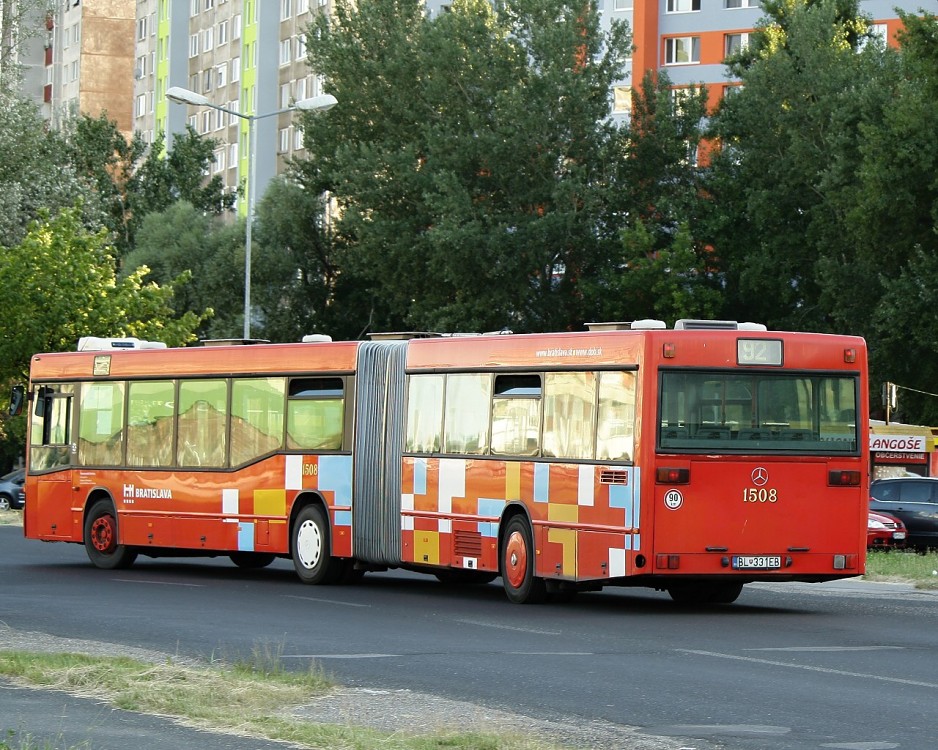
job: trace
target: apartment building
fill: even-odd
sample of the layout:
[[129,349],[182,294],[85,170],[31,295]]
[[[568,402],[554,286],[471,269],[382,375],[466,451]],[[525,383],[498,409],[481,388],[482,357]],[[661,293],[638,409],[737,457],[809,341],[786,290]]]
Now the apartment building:
[[[270,179],[283,170],[286,158],[303,155],[302,134],[288,108],[292,102],[322,94],[322,82],[306,65],[305,31],[316,14],[330,11],[331,0],[58,0],[47,17],[36,20],[43,25],[38,41],[22,55],[27,74],[23,90],[40,102],[47,117],[52,120],[77,110],[95,116],[105,110],[126,134],[137,130],[150,142],[162,131],[169,141],[188,126],[218,142],[212,169],[231,190],[244,183],[249,170],[249,131],[255,128],[257,193],[262,196]],[[623,120],[630,115],[632,86],[638,84],[645,70],[666,70],[676,90],[695,84],[706,84],[713,105],[734,83],[723,64],[726,55],[745,44],[762,13],[761,0],[599,0],[603,25],[622,19],[632,27],[635,52],[610,94],[612,116]],[[861,0],[861,10],[875,19],[878,32],[893,43],[899,24],[894,5],[916,12],[921,0]],[[186,106],[167,100],[166,91],[175,85],[205,97],[212,106]],[[425,0],[430,16],[448,11],[449,2]],[[6,7],[17,0],[1,0]]]
[[[156,133],[165,132],[170,140],[187,127],[218,142],[212,169],[232,190],[243,183],[249,169],[251,127],[255,128],[256,150],[255,178],[259,197],[271,178],[283,170],[286,158],[303,154],[302,132],[294,123],[289,104],[321,94],[322,83],[306,66],[305,31],[316,12],[327,9],[326,0],[136,0],[134,87],[134,127],[151,143]],[[166,90],[177,86],[207,98],[214,107],[185,106],[166,99]]]
[[128,138],[133,128],[131,114],[134,7],[134,0],[63,0],[52,5],[43,13],[36,4],[21,4],[21,8],[29,8],[33,25],[20,48],[20,64],[24,75],[22,83],[23,92],[37,103],[45,118],[56,124],[69,115],[80,112],[96,117],[105,113]]

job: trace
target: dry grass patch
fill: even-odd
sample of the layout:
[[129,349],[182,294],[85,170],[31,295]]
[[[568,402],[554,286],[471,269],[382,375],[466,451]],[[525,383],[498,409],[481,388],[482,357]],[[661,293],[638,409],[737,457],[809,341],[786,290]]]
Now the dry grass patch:
[[228,666],[191,667],[172,663],[150,664],[124,657],[96,657],[75,653],[51,654],[0,650],[0,674],[26,685],[67,692],[72,695],[102,699],[127,710],[173,717],[187,725],[228,733],[290,742],[304,747],[337,750],[533,750],[549,750],[558,746],[535,739],[510,735],[490,735],[473,732],[445,733],[423,736],[383,732],[361,727],[312,723],[291,716],[290,712],[331,691],[334,687],[326,675],[314,665],[305,673],[286,672],[276,660],[276,652],[265,648],[256,650],[249,662]]
[[0,511],[0,526],[23,526],[23,511],[10,509],[11,510]]

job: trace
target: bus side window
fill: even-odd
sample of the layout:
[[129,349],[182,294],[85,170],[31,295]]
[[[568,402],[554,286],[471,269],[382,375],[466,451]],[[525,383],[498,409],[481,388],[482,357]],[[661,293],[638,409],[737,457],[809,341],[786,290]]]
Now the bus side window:
[[592,459],[594,454],[596,374],[592,372],[559,372],[545,374],[544,401],[544,429],[542,455],[549,457],[577,459]]
[[444,379],[442,375],[412,375],[409,380],[407,410],[407,429],[405,450],[409,452],[426,453],[436,453],[440,451],[442,439],[443,391]]
[[542,389],[540,376],[535,374],[527,375],[500,375],[495,378],[494,395],[492,407],[492,454],[534,456],[539,454],[540,408]]
[[80,464],[86,466],[115,466],[123,463],[124,417],[124,400],[125,382],[90,382],[81,384],[79,403],[79,425],[78,458]]
[[235,466],[281,449],[283,445],[285,378],[236,379],[232,381],[231,434],[231,465]]
[[345,390],[343,380],[338,377],[321,378],[295,378],[290,381],[287,408],[287,450],[339,450],[343,447]]
[[489,448],[489,425],[491,409],[491,376],[487,374],[450,374],[446,376],[445,391],[444,434],[443,453],[479,455],[487,453]]
[[74,387],[71,383],[51,386],[38,386],[34,393],[34,406],[30,413],[30,471],[40,471],[70,464],[71,451],[70,447],[72,431],[71,422]]
[[226,444],[227,426],[227,382],[223,380],[188,380],[180,382],[178,403],[177,465],[192,467],[224,467],[227,448]]
[[174,439],[174,412],[175,386],[173,381],[138,381],[129,383],[128,390],[127,442],[127,465],[132,466],[152,466],[156,467],[171,466],[173,461],[172,450]]
[[631,461],[634,454],[635,388],[636,377],[634,372],[609,372],[600,372],[596,459],[602,460]]

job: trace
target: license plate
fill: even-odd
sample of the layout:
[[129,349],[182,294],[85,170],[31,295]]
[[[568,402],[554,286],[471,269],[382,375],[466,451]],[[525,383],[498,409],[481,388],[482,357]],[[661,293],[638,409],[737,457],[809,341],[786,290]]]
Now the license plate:
[[906,533],[904,532],[894,532],[892,537],[896,540],[904,540],[906,537]]
[[753,556],[734,556],[732,559],[732,567],[735,569],[777,569],[781,567],[781,556],[751,555]]

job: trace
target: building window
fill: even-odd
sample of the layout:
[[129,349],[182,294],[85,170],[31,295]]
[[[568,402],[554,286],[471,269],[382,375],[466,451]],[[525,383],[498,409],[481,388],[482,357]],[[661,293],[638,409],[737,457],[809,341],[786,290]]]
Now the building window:
[[147,73],[147,55],[143,55],[136,58],[135,77],[137,79],[141,79],[145,77]]
[[198,55],[199,49],[199,38],[198,34],[191,34],[189,40],[189,58],[194,57]]
[[240,79],[240,57],[236,57],[231,60],[231,82],[238,82]]
[[297,0],[297,15],[305,13],[309,11],[309,0]]
[[137,20],[137,40],[145,40],[147,36],[147,27],[148,17],[143,17]]
[[296,51],[295,60],[305,60],[307,52],[306,38],[305,34],[301,34],[296,37]]
[[724,38],[725,40],[725,48],[724,52],[725,58],[738,53],[749,45],[749,32],[742,33],[726,34]]
[[146,94],[141,94],[136,97],[135,117],[143,117],[146,113]]
[[203,112],[202,111],[201,122],[201,126],[200,133],[205,134],[209,132],[212,128],[212,116],[213,110],[209,109]]
[[293,127],[294,137],[294,149],[299,150],[304,148],[303,139],[303,131],[301,127]]
[[190,17],[198,15],[200,8],[200,0],[191,0],[190,5]]
[[280,86],[280,107],[283,108],[289,107],[290,103],[291,95],[291,87],[290,83],[285,83]]
[[668,0],[667,5],[667,12],[672,13],[695,12],[700,11],[700,0]]
[[634,0],[614,0],[613,5],[613,11],[623,11],[632,10],[634,6]]
[[695,63],[699,63],[700,59],[700,37],[679,37],[665,39],[665,65],[673,65]]
[[291,53],[292,43],[292,39],[286,39],[280,41],[280,49],[279,62],[281,66],[289,64],[292,59]]
[[242,25],[242,18],[241,14],[235,14],[232,18],[232,39],[238,39],[241,37]]
[[187,124],[193,131],[197,131],[198,123],[198,115],[192,115],[187,118]]
[[215,68],[216,79],[216,83],[217,87],[221,87],[227,85],[227,63],[219,65]]
[[217,109],[216,114],[216,130],[219,130],[223,128],[227,125],[228,113]]
[[208,69],[203,72],[203,93],[207,93],[211,91],[213,86],[213,69]]
[[292,0],[281,0],[281,12],[280,19],[281,21],[290,19],[292,16]]
[[228,42],[228,21],[226,20],[219,23],[218,26],[217,41],[218,45],[222,45]]
[[215,0],[205,0],[204,6],[205,10],[209,10],[214,8],[215,4]]
[[632,106],[632,94],[630,86],[613,86],[613,112],[619,114],[630,114]]
[[279,153],[285,153],[289,151],[290,141],[290,135],[289,128],[284,128],[279,130]]
[[304,77],[297,80],[296,83],[296,100],[301,101],[307,98],[307,78]]
[[757,8],[761,7],[761,0],[724,0],[724,7],[728,9],[749,8]]
[[238,160],[238,142],[233,143],[229,144],[228,151],[228,164],[232,167],[236,167]]
[[226,153],[224,149],[219,149],[214,152],[214,161],[213,170],[215,173],[219,173],[225,169],[225,153]]
[[214,28],[209,27],[202,32],[202,51],[204,52],[212,50],[214,46]]

